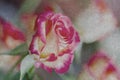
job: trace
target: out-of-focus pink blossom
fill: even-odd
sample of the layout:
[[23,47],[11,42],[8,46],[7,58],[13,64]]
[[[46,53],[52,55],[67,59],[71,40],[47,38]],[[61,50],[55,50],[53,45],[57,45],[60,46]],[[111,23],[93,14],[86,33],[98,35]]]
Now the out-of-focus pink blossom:
[[[1,54],[8,52],[6,51],[11,51],[9,50],[13,49],[24,42],[25,42],[25,36],[22,31],[21,31],[16,27],[9,22],[4,20],[4,19],[0,17],[0,53],[3,53]],[[19,56],[15,56],[5,55],[0,55],[0,68],[5,71],[8,71],[11,67],[12,69],[12,66],[16,63],[19,58]],[[8,66],[9,64],[9,68]]]
[[108,55],[113,59],[114,59],[114,61],[118,64],[116,65],[120,66],[120,29],[119,28],[116,30],[110,35],[103,40],[102,39],[99,43],[99,48],[107,52]]
[[83,70],[80,74],[78,80],[120,80],[120,75],[119,77],[120,73],[118,69],[115,64],[114,64],[112,59],[107,56],[104,52],[100,51],[99,50],[96,54],[95,52],[95,56],[94,54],[85,66],[84,66]]
[[12,49],[19,45],[25,41],[25,36],[22,31],[21,31],[16,27],[9,22],[5,21],[4,19],[0,18],[0,38],[1,44],[4,44],[7,48]]
[[103,37],[104,37],[110,33],[114,30],[116,29],[117,23],[117,22],[113,14],[106,4],[105,5],[105,1],[103,0],[91,0],[91,2],[88,7],[88,8],[85,9],[81,12],[80,13],[77,17],[76,15],[75,24],[77,26],[75,26],[78,30],[81,36],[81,40],[84,42],[88,43],[93,42],[97,40],[103,39]]
[[74,28],[73,25],[68,17],[61,14],[57,13],[56,14],[52,12],[45,12],[45,13],[38,15],[37,20],[36,18],[35,29],[36,31],[34,35],[33,36],[29,49],[32,55],[33,54],[34,54],[36,61],[35,67],[40,67],[48,71],[49,72],[53,71],[51,70],[53,69],[58,73],[63,73],[67,71],[68,71],[69,68],[71,63],[72,63],[74,56],[73,54],[75,49],[80,41],[78,34]]

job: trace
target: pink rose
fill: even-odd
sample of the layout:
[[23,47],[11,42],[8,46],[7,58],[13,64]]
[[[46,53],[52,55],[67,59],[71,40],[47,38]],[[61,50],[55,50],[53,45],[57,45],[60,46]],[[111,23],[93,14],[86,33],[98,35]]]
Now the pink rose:
[[[25,36],[21,30],[12,24],[8,21],[4,20],[1,16],[0,18],[0,54],[2,54],[8,52],[12,49],[16,47],[24,42],[25,42]],[[9,71],[13,66],[19,59],[21,57],[17,56],[5,55],[0,55],[0,68],[4,71]]]
[[25,40],[25,36],[21,30],[9,22],[0,17],[0,44],[4,45],[3,44],[7,47],[7,48],[12,49],[24,42],[25,42],[26,38]]
[[53,69],[58,73],[62,73],[66,72],[69,68],[69,67],[73,60],[74,56],[73,54],[75,49],[77,45],[80,41],[78,34],[74,28],[73,29],[73,25],[68,17],[58,13],[59,14],[51,13],[53,12],[49,12],[41,14],[37,17],[35,27],[35,31],[36,31],[32,39],[29,49],[31,53],[35,55],[36,62],[35,66],[38,67],[40,67],[48,71],[49,72],[53,71],[51,70]]
[[113,62],[113,60],[107,56],[104,52],[100,51],[99,51],[93,56],[92,56],[88,63],[84,66],[83,70],[80,74],[78,80],[120,80],[120,75],[119,77],[120,73],[120,72],[116,66]]

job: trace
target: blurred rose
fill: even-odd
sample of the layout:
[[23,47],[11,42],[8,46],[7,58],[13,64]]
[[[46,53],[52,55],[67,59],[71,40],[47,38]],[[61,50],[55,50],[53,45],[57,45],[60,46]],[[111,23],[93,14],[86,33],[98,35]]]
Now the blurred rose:
[[91,0],[91,4],[90,2],[89,7],[84,10],[77,16],[76,17],[75,21],[76,29],[78,29],[79,33],[81,36],[81,40],[84,42],[88,43],[93,42],[97,40],[102,39],[104,37],[116,28],[116,23],[117,23],[115,18],[112,13],[110,9],[109,10],[107,6],[104,1],[105,0]]
[[120,75],[119,77],[120,74],[116,66],[115,65],[114,63],[113,65],[112,59],[107,56],[104,52],[99,51],[93,56],[92,56],[88,63],[84,66],[83,70],[80,74],[78,78],[78,80],[120,80]]
[[[25,41],[25,37],[23,33],[21,32],[23,31],[21,31],[16,27],[9,22],[4,20],[4,19],[0,17],[0,53],[2,53],[2,54],[7,52],[13,49],[24,42]],[[20,58],[17,56],[4,55],[0,55],[0,68],[3,70],[8,71],[15,63]],[[8,66],[9,64],[9,68]]]
[[110,57],[116,61],[117,65],[119,65],[120,67],[120,29],[118,29],[114,31],[111,35],[107,37],[103,40],[101,40],[99,44],[100,44],[99,47],[101,49],[106,51]]
[[1,48],[4,47],[4,44],[7,49],[12,49],[19,45],[25,41],[25,37],[23,33],[21,32],[23,31],[21,31],[16,27],[9,22],[5,21],[4,19],[0,18],[0,43],[3,44],[3,46],[1,46]]
[[31,53],[35,55],[36,63],[36,67],[41,67],[46,70],[50,72],[53,70],[51,69],[56,69],[54,70],[58,73],[62,73],[66,72],[69,68],[69,67],[73,60],[74,55],[73,54],[75,49],[77,45],[80,41],[78,34],[75,29],[74,29],[72,24],[69,18],[61,14],[56,14],[51,12],[47,12],[39,15],[36,20],[35,28],[36,32],[33,37],[31,42],[30,47],[29,49]]

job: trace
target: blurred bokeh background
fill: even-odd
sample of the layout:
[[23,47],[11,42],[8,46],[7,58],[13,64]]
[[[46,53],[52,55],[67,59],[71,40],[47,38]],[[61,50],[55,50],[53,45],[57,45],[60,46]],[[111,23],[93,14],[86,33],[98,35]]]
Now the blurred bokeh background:
[[[79,45],[79,47],[75,53],[75,58],[71,66],[69,71],[66,73],[61,75],[54,72],[51,73],[51,74],[41,69],[36,69],[34,73],[34,70],[29,76],[27,73],[23,80],[76,80],[81,72],[84,65],[88,62],[91,57],[97,50],[101,50],[106,52],[106,53],[113,61],[118,68],[120,67],[120,18],[120,0],[103,0],[107,9],[105,7],[105,12],[100,11],[95,9],[99,8],[99,3],[97,7],[93,2],[96,0],[0,0],[0,17],[18,27],[24,34],[26,31],[21,20],[21,17],[25,14],[37,14],[41,13],[45,10],[52,10],[57,13],[62,13],[70,18],[75,26],[77,31],[80,32],[81,42]],[[3,54],[12,50],[11,48],[6,48],[1,40],[0,41],[0,80],[19,80],[20,73],[19,68],[21,59],[22,60],[21,56],[17,55],[12,56]],[[96,8],[91,8],[94,6]],[[116,79],[111,79],[114,80],[118,80]],[[1,32],[0,31],[0,34],[1,36]],[[80,80],[82,79],[77,79]],[[0,30],[1,31],[1,27]]]

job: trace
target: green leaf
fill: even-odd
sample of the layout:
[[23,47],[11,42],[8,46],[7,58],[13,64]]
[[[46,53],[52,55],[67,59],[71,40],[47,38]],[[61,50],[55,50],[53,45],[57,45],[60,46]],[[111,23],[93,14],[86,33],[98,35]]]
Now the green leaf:
[[1,54],[1,55],[5,54],[6,55],[24,55],[28,53],[28,47],[26,43],[24,43],[20,45],[8,52],[4,53]]
[[25,74],[31,70],[34,65],[35,62],[33,56],[32,55],[28,55],[22,60],[20,68],[20,80],[22,80]]

